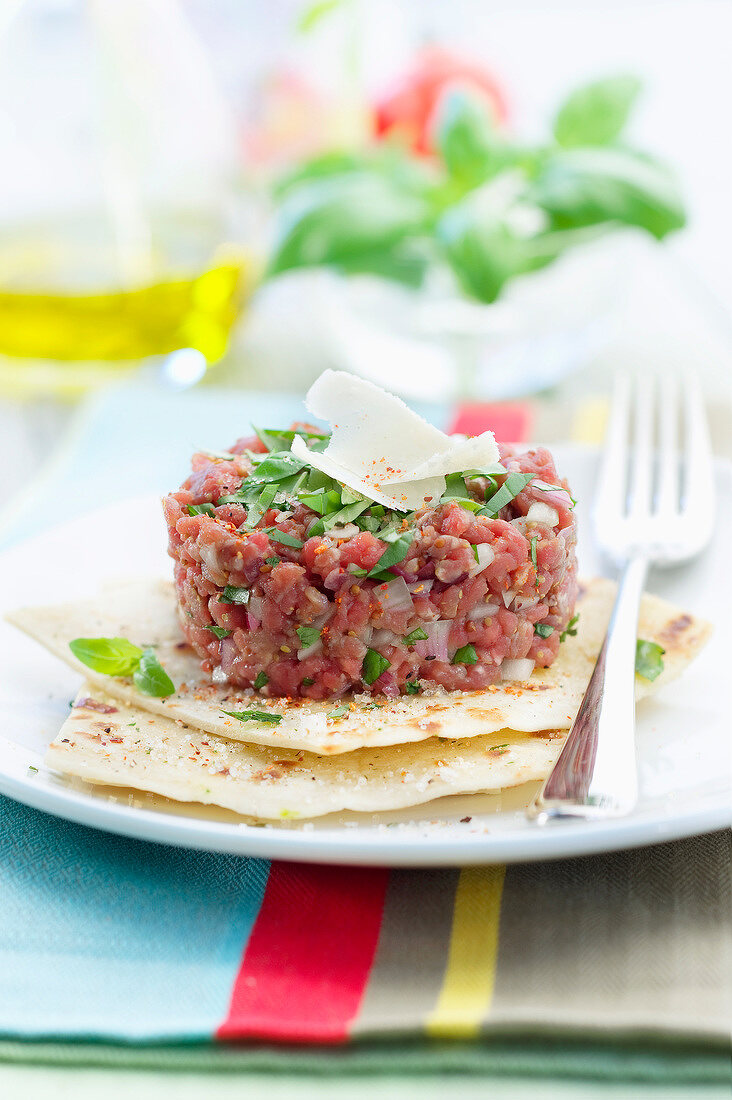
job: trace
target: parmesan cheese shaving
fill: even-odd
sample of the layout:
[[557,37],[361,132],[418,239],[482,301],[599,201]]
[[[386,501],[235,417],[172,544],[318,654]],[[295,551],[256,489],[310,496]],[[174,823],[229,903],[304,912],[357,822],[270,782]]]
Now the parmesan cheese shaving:
[[306,396],[306,407],[316,417],[330,423],[332,433],[329,445],[323,453],[310,451],[301,437],[294,437],[291,451],[299,458],[370,499],[393,509],[404,511],[420,508],[426,500],[437,501],[445,490],[445,475],[465,470],[493,465],[499,457],[493,433],[487,432],[475,438],[451,437],[429,424],[397,397],[362,379],[344,372],[327,370],[316,381]]

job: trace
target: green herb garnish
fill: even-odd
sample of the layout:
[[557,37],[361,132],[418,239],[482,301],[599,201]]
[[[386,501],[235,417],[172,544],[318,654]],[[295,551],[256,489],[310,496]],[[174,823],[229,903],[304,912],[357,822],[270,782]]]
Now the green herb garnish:
[[277,452],[271,452],[260,462],[256,466],[254,475],[258,481],[278,481],[298,473],[306,466],[306,462],[298,458],[288,450]]
[[661,673],[664,667],[663,656],[666,650],[656,643],[645,640],[638,639],[636,645],[635,670],[638,675],[649,681],[655,680]]
[[222,711],[223,713],[242,722],[249,721],[257,721],[269,724],[278,725],[282,720],[283,716],[264,711],[252,710],[246,710],[237,712]]
[[256,500],[249,505],[246,521],[241,530],[251,529],[255,527],[260,521],[272,504],[278,492],[278,486],[276,481],[264,486],[264,487]]
[[257,675],[254,681],[253,686],[256,690],[259,690],[268,684],[269,680],[268,676],[264,671],[260,671]]
[[142,649],[121,637],[101,638],[80,638],[70,641],[69,647],[76,658],[96,672],[112,676],[130,676],[138,666],[143,653]]
[[281,562],[281,558],[277,556],[273,556],[265,559],[265,563],[272,566],[276,566]]
[[187,508],[189,516],[195,516],[204,514],[212,517],[215,513],[214,505],[210,503],[205,503],[200,505],[188,505]]
[[455,654],[451,663],[456,664],[472,665],[477,663],[478,659],[476,649],[471,643],[458,649]]
[[[414,536],[412,531],[407,531],[394,538],[389,545],[376,564],[367,575],[372,578],[387,570],[393,565],[404,560],[413,542]],[[383,539],[383,534],[378,536]]]
[[362,679],[368,685],[372,684],[391,666],[391,662],[377,651],[369,648],[367,651],[362,664]]
[[229,629],[213,624],[215,625],[207,625],[203,628],[214,634],[219,639],[225,638],[231,635],[232,631]]
[[520,473],[515,471],[508,474],[503,484],[498,490],[480,509],[480,515],[492,516],[496,515],[522,491],[535,475]]
[[333,711],[328,713],[327,717],[333,719],[338,719],[350,713],[350,707],[346,704],[342,704]]
[[250,590],[245,587],[241,587],[228,585],[223,588],[222,594],[218,597],[218,602],[240,605],[241,606],[248,604],[251,594]]
[[271,540],[293,548],[301,548],[305,545],[302,541],[291,535],[274,527],[263,529]]
[[577,626],[579,619],[579,612],[571,618],[564,631],[560,635],[560,643],[565,641],[568,636],[576,636],[577,632]]
[[409,679],[405,681],[405,691],[407,695],[414,695],[420,693],[420,683],[416,680],[409,680]]
[[533,536],[530,540],[530,557],[533,565],[537,569],[537,550],[538,536]]
[[301,682],[301,686],[311,686],[315,683],[314,679],[309,677],[305,677]]
[[319,640],[321,633],[318,628],[305,626],[296,628],[296,632],[301,642],[304,649],[310,648]]
[[534,626],[534,633],[543,638],[549,637],[554,631],[554,627],[544,623],[536,623]]
[[142,653],[138,666],[133,673],[133,682],[138,689],[145,694],[156,697],[167,697],[175,691],[175,687],[172,681],[158,660],[153,650],[149,648]]
[[411,646],[415,644],[419,641],[428,640],[428,634],[420,627],[414,630],[404,637],[403,640],[407,646]]

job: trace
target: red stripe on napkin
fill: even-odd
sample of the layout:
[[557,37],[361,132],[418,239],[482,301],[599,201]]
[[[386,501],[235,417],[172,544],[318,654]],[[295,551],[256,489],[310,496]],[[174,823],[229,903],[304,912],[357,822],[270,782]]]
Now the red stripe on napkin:
[[529,437],[532,419],[530,406],[526,404],[510,404],[473,403],[457,406],[447,433],[459,433],[467,435],[477,435],[487,430],[492,430],[498,442],[523,442]]
[[356,1015],[369,977],[378,939],[389,872],[385,870],[301,865],[277,861],[272,867],[262,905],[250,937],[234,984],[228,1016],[215,1033],[220,1040],[254,1037],[301,1042],[340,1042],[348,1038],[349,1025]]

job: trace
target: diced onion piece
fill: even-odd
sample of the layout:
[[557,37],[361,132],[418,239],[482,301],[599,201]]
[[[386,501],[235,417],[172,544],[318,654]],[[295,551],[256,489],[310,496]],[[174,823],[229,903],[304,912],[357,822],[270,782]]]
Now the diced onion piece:
[[478,560],[473,563],[468,573],[469,577],[473,577],[482,571],[494,562],[495,558],[495,553],[492,547],[484,542],[476,546],[475,550]]
[[535,662],[527,657],[520,659],[505,659],[501,665],[501,680],[524,681],[528,681],[534,669]]
[[424,580],[407,583],[407,587],[412,595],[413,596],[427,596],[432,589],[434,582],[432,578]]
[[384,628],[373,630],[371,641],[372,646],[378,647],[396,644],[399,640],[399,636],[392,631]]
[[297,653],[297,657],[299,661],[304,660],[311,656],[317,655],[322,652],[322,641],[319,637],[314,643],[306,648],[300,648]]
[[517,594],[514,590],[509,589],[501,594],[502,596],[503,602],[506,608],[509,608],[511,604],[515,598]]
[[374,595],[385,612],[414,611],[411,594],[404,578],[400,576],[384,584],[378,584],[374,590]]
[[540,601],[540,597],[536,596],[516,596],[513,602],[511,609],[514,611],[522,610],[536,606]]
[[498,612],[499,608],[497,604],[491,603],[481,602],[469,611],[467,615],[468,620],[475,621],[481,621],[487,618],[494,617]]
[[448,643],[449,635],[452,624],[451,620],[439,620],[425,625],[428,639],[416,643],[415,649],[421,658],[432,657],[442,661],[449,661]]
[[263,617],[263,612],[264,602],[262,597],[258,596],[251,596],[247,606],[247,610],[249,615],[261,621]]
[[559,524],[559,514],[554,508],[544,502],[533,502],[527,512],[526,519],[531,522],[543,523],[552,528]]

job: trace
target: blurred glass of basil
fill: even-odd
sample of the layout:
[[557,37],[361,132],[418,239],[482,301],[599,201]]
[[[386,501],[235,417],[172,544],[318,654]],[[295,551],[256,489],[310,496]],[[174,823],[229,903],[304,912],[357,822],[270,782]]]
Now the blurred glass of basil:
[[509,279],[549,264],[572,246],[622,226],[638,227],[659,239],[684,225],[686,214],[672,174],[666,165],[623,143],[623,131],[641,87],[637,78],[616,75],[573,91],[556,113],[551,138],[542,145],[519,144],[497,126],[486,101],[458,83],[444,92],[435,121],[432,157],[421,156],[391,141],[376,142],[359,152],[325,154],[301,164],[275,186],[276,234],[268,271],[270,277],[295,268],[328,265],[344,273],[373,273],[417,287],[431,265],[448,265],[465,294],[482,303],[494,302]]

